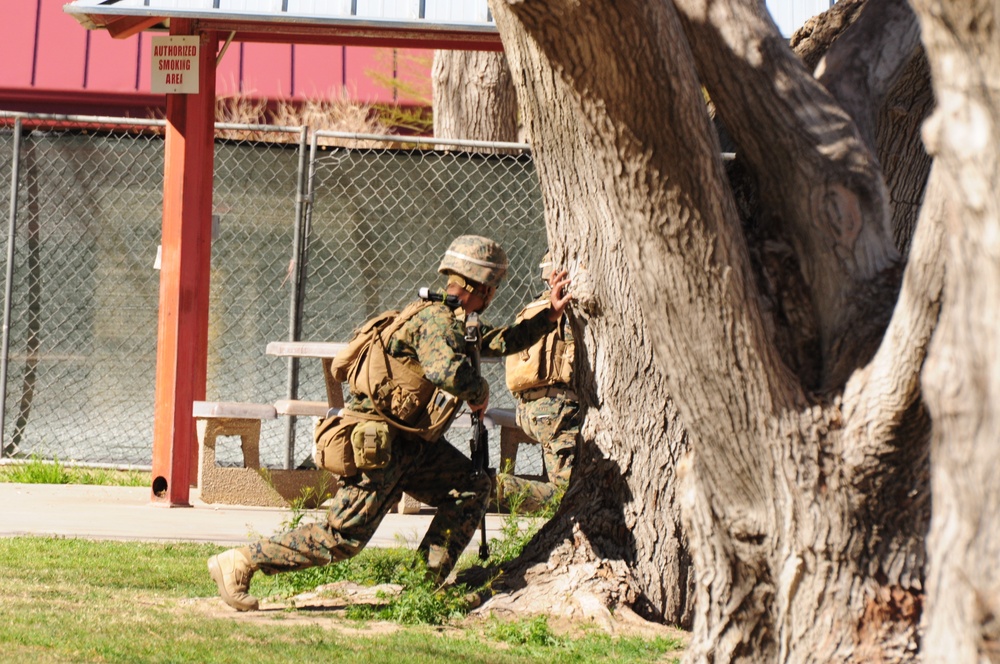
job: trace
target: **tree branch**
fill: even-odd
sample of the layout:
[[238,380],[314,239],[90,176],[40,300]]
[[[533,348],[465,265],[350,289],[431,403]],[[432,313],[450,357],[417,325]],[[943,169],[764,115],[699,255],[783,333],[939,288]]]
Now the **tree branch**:
[[896,444],[909,444],[911,439],[902,439],[894,433],[906,424],[901,420],[921,397],[920,378],[930,339],[937,324],[940,311],[945,269],[944,222],[948,200],[943,194],[944,180],[939,168],[932,168],[925,199],[916,231],[898,302],[879,349],[866,370],[855,374],[846,386],[843,398],[846,447],[844,456],[850,473],[865,468],[862,472],[879,472],[887,447]]
[[[805,69],[787,45],[761,3],[746,3],[739,0],[675,0],[702,79],[738,149],[738,158],[744,160],[756,175],[764,208],[789,235],[812,295],[820,333],[825,388],[840,386],[859,361],[870,359],[851,340],[863,329],[863,336],[870,336],[868,313],[855,310],[860,291],[871,291],[871,282],[879,282],[899,261],[889,226],[887,196],[880,170],[849,115]],[[889,287],[883,297],[885,307],[891,306],[894,288]]]
[[899,77],[919,46],[919,24],[907,0],[868,0],[858,17],[833,44],[817,66],[815,76],[853,118],[870,150],[875,151],[875,117],[882,100]]

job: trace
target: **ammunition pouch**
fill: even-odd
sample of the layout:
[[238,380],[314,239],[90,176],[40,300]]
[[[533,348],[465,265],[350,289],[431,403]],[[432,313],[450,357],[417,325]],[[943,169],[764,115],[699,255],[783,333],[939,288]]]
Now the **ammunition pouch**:
[[367,420],[360,423],[352,429],[351,438],[354,460],[357,470],[362,471],[378,470],[385,467],[391,459],[393,440],[397,431],[387,423],[381,420]]
[[424,411],[424,415],[417,424],[417,428],[421,429],[421,433],[416,434],[426,441],[432,442],[441,438],[456,416],[461,403],[457,397],[436,387]]

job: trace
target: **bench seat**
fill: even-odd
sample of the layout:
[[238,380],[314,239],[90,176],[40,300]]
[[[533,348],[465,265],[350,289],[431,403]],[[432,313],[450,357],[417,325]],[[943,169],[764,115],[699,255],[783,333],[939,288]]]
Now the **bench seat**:
[[275,402],[274,407],[278,415],[291,416],[305,416],[326,417],[331,409],[326,402],[282,399]]

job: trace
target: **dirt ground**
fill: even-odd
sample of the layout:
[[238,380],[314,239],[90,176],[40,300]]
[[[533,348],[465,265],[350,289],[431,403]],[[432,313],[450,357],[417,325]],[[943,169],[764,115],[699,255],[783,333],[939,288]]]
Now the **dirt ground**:
[[[393,633],[408,628],[396,623],[381,621],[355,621],[346,619],[344,613],[346,608],[353,604],[379,605],[385,603],[384,597],[399,594],[401,586],[390,584],[363,586],[346,580],[324,586],[282,601],[262,601],[259,610],[254,612],[236,612],[217,597],[189,599],[182,602],[182,606],[191,608],[211,618],[228,619],[263,625],[314,625],[336,630],[347,635],[368,636]],[[651,639],[657,637],[678,639],[687,644],[688,632],[669,626],[643,621],[630,620],[616,625],[615,632],[616,636],[636,636]],[[433,628],[443,634],[471,629],[491,618],[488,602],[460,622]],[[594,623],[584,625],[549,616],[548,623],[552,632],[560,636],[577,637],[593,632]]]

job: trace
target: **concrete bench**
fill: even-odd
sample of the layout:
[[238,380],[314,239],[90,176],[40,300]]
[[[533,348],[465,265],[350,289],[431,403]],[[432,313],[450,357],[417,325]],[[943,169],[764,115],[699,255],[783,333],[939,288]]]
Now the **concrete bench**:
[[[321,360],[328,403],[343,407],[342,385],[334,380],[331,374],[330,366],[333,359],[347,344],[341,342],[277,341],[266,344],[266,354],[278,357],[312,358]],[[514,411],[509,409],[488,409],[486,426],[497,426],[501,427],[500,446],[500,468],[516,468],[517,449],[523,444],[539,444],[524,433],[517,424]],[[518,474],[528,479],[545,479],[544,459],[540,475]],[[454,426],[470,426],[468,414],[459,417]],[[306,413],[323,417],[321,402],[301,402],[316,404],[316,412]],[[499,362],[502,358],[483,358],[484,363]],[[406,509],[411,511],[418,509],[413,500]],[[280,412],[282,402],[276,404]],[[408,500],[404,495],[403,503]]]
[[[333,478],[323,470],[294,470],[261,468],[259,450],[261,421],[277,419],[278,413],[275,406],[267,404],[195,401],[193,405],[199,448],[198,481],[201,500],[207,503],[220,503],[238,505],[288,507],[311,487],[313,496],[303,506],[309,508],[318,506],[327,490],[332,489]],[[222,467],[215,462],[218,436],[239,436],[244,467]]]
[[[194,401],[193,414],[196,422],[199,447],[198,483],[202,502],[262,506],[288,507],[303,495],[303,491],[312,488],[313,498],[306,501],[305,508],[317,507],[325,493],[324,488],[332,491],[334,479],[326,471],[317,469],[265,469],[260,466],[259,447],[261,422],[283,416],[326,417],[331,409],[326,402],[280,399],[274,405],[237,402]],[[500,427],[500,468],[515,468],[518,449],[521,444],[538,444],[517,426],[514,411],[507,409],[488,409],[483,423],[488,427]],[[216,458],[218,436],[239,436],[244,467],[225,467],[217,465]],[[424,505],[405,493],[396,509],[400,513],[418,513]],[[470,415],[466,413],[456,418],[453,427],[471,427]],[[543,479],[545,475],[544,462],[541,475],[518,475],[533,479]]]

